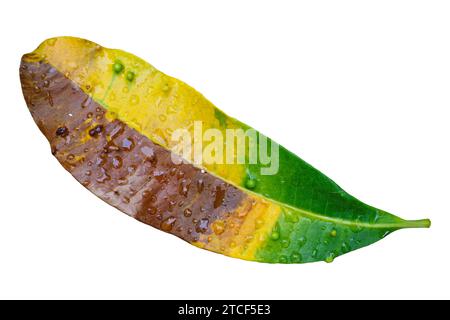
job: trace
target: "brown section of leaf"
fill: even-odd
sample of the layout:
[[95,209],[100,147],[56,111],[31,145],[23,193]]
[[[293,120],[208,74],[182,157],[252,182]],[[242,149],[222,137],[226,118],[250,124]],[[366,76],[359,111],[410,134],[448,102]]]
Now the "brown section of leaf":
[[20,74],[24,96],[34,120],[51,144],[52,152],[64,167],[83,185],[106,202],[141,221],[191,242],[198,240],[200,234],[212,233],[211,226],[214,221],[224,219],[239,206],[245,195],[242,191],[189,164],[174,165],[171,158],[171,152],[155,144],[147,138],[118,120],[110,121],[105,117],[106,110],[87,95],[70,80],[46,63],[40,62],[30,62],[25,58],[21,63]]

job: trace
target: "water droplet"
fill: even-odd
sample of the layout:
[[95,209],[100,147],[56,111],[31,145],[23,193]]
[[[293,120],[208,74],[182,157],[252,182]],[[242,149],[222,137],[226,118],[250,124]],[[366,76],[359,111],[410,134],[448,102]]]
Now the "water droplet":
[[256,188],[256,185],[257,183],[255,179],[248,177],[245,182],[245,187],[248,189],[252,190]]
[[297,223],[299,220],[298,215],[296,213],[289,211],[285,211],[284,213],[286,220],[287,221],[291,223]]
[[126,77],[128,81],[132,82],[134,79],[135,75],[132,71],[128,71]]
[[87,108],[90,104],[92,100],[93,99],[89,96],[87,96],[83,101],[81,105],[82,108]]
[[336,237],[337,236],[337,232],[334,228],[330,233],[331,238],[332,237]]
[[216,220],[212,225],[213,232],[217,235],[220,235],[224,233],[225,229],[225,222],[220,220]]
[[43,87],[48,88],[50,85],[50,81],[49,80],[45,80],[43,83]]
[[94,129],[89,130],[89,135],[93,137],[97,137],[102,133],[103,129],[103,125],[98,125],[93,128]]
[[273,231],[270,236],[271,239],[275,241],[279,239],[280,237],[280,235],[278,231]]
[[256,219],[255,224],[256,229],[257,229],[261,228],[264,224],[264,220],[262,219],[258,219],[260,218]]
[[174,225],[176,221],[176,218],[172,216],[171,216],[166,219],[162,221],[160,227],[162,231],[168,232],[172,230]]
[[225,196],[225,189],[220,186],[217,186],[215,191],[215,195],[214,204],[213,203],[214,209],[215,209],[219,208],[223,203]]
[[361,225],[361,220],[358,218],[357,218],[354,223],[350,228],[352,232],[357,233],[363,230],[362,226]]
[[141,148],[141,152],[146,156],[146,160],[151,161],[149,162],[154,162],[156,158],[155,155],[153,148],[146,146],[145,146]]
[[54,105],[53,98],[50,92],[47,92],[47,96],[46,97],[48,101],[50,106],[53,107]]
[[290,240],[288,239],[283,239],[281,242],[281,246],[284,248],[288,248],[290,244]]
[[199,233],[205,233],[208,229],[209,221],[210,220],[206,218],[202,218],[196,225],[196,231]]
[[301,255],[297,253],[293,253],[290,258],[291,258],[291,262],[294,263],[300,263],[301,261]]
[[185,174],[185,172],[181,170],[180,169],[177,173],[177,178],[180,179],[184,178]]
[[202,179],[199,179],[197,182],[197,189],[199,193],[202,193],[204,189],[204,183]]
[[96,165],[99,166],[104,166],[102,165],[106,164],[106,159],[104,155],[99,155],[101,156],[97,157],[96,161]]
[[112,140],[116,138],[121,135],[124,131],[124,129],[123,125],[118,125],[114,127],[109,134],[110,139]]
[[118,146],[111,142],[109,143],[108,144],[106,148],[106,153],[109,153],[114,151],[118,151],[121,149]]
[[126,151],[131,151],[134,147],[134,142],[132,138],[125,138],[122,142],[122,149],[124,149]]
[[306,243],[306,237],[302,236],[298,239],[298,244],[296,245],[300,248],[303,247]]
[[167,92],[169,90],[169,86],[167,83],[162,86],[162,91]]
[[351,250],[350,249],[349,245],[345,242],[343,242],[341,246],[341,250],[343,253],[347,253]]
[[68,154],[70,155],[67,155],[66,159],[67,157],[67,160],[71,161],[75,159],[75,156],[72,154]]
[[179,183],[179,188],[178,190],[180,195],[184,196],[185,198],[188,194],[189,188],[189,184],[186,180],[182,180],[180,184]]
[[167,116],[163,114],[161,114],[157,117],[159,117],[160,121],[165,122],[167,120]]
[[88,112],[90,113],[87,113],[87,119],[91,119],[93,117],[93,113],[92,112]]
[[326,258],[325,261],[327,263],[331,263],[333,262],[335,257],[334,253],[329,253]]
[[147,189],[149,190],[144,190],[142,193],[142,197],[145,198],[149,198],[147,197],[151,196],[151,188]]
[[137,105],[139,102],[139,97],[136,95],[132,95],[130,98],[130,104],[133,105]]
[[174,200],[170,200],[169,203],[169,211],[172,211],[175,205],[176,205],[176,201]]
[[111,180],[111,178],[104,168],[102,167],[101,167],[99,172],[98,173],[96,180],[99,183],[103,183],[107,181]]
[[122,72],[124,68],[123,64],[119,61],[116,61],[113,65],[113,71],[117,74],[121,73]]
[[112,158],[112,164],[115,169],[118,169],[122,167],[123,162],[121,157],[117,156],[116,156]]
[[177,113],[178,109],[177,110],[177,106],[173,105],[168,105],[166,111],[167,109],[166,113],[169,114],[173,114]]
[[50,46],[54,46],[56,44],[57,40],[57,38],[53,38],[51,39],[50,39],[46,41],[49,47]]
[[187,217],[191,217],[192,215],[192,210],[188,208],[187,207],[184,211],[184,216]]
[[57,127],[56,134],[56,135],[62,137],[66,137],[69,133],[69,129],[68,131],[67,127],[63,126],[58,128]]

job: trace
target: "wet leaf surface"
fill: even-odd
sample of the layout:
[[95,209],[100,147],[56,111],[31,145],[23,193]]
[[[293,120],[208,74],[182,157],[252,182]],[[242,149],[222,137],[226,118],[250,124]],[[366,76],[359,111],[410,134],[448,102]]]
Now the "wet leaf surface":
[[[228,128],[246,130],[250,127],[228,116],[188,85],[162,73],[146,62],[124,51],[108,49],[83,39],[64,37],[46,40],[32,53],[23,56],[21,64],[20,75],[25,100],[36,123],[50,143],[53,155],[81,184],[103,200],[127,214],[149,225],[177,236],[199,247],[233,257],[248,260],[273,263],[298,263],[318,261],[332,262],[338,256],[374,243],[396,230],[404,228],[429,227],[429,220],[407,221],[365,204],[348,194],[327,177],[284,148],[279,148],[279,171],[274,175],[262,174],[268,163],[260,159],[255,163],[214,164],[196,165],[186,161],[175,164],[172,159],[181,156],[171,138],[173,131],[182,128],[190,132],[198,120],[203,124],[203,129],[215,129],[224,134]],[[259,139],[257,149],[263,144]]]

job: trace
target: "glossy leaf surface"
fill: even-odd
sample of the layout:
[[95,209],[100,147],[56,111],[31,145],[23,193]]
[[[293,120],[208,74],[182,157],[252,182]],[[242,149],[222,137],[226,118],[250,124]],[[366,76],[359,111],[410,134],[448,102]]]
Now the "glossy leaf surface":
[[[430,227],[429,220],[407,221],[363,203],[342,190],[336,183],[283,147],[279,147],[279,171],[274,175],[262,174],[268,165],[259,159],[256,163],[212,164],[173,163],[174,154],[181,156],[172,137],[174,131],[182,129],[194,135],[195,124],[201,122],[203,131],[214,129],[226,136],[227,129],[250,129],[250,127],[225,114],[190,86],[159,71],[138,57],[123,51],[104,48],[90,41],[68,37],[47,39],[33,52],[23,56],[20,73],[24,96],[33,118],[52,146],[52,153],[76,179],[96,195],[125,213],[145,223],[175,235],[201,248],[242,259],[273,263],[297,263],[319,261],[331,262],[335,257],[378,241],[393,231],[404,228]],[[261,140],[257,140],[258,146],[247,146],[261,148]]]

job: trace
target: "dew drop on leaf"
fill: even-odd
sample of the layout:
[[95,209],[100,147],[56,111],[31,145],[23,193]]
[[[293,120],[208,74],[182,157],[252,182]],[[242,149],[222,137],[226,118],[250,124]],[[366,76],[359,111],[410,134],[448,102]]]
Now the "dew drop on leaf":
[[224,233],[225,229],[225,225],[224,221],[218,220],[212,224],[213,231],[216,235],[220,235]]
[[300,263],[301,261],[301,255],[297,253],[293,253],[291,256],[291,262],[294,263]]
[[116,156],[112,158],[112,164],[115,169],[118,169],[122,167],[123,160],[122,159],[120,156]]
[[133,149],[135,145],[133,139],[129,137],[130,138],[126,138],[122,141],[122,145],[121,146],[123,150],[127,151],[131,151]]
[[273,231],[270,236],[270,237],[272,240],[277,241],[280,237],[280,235],[278,231]]
[[188,208],[186,208],[183,213],[185,217],[191,217],[192,215],[192,210]]
[[326,258],[325,261],[327,263],[331,263],[333,262],[335,257],[334,253],[329,253]]
[[169,217],[161,222],[161,230],[168,232],[172,230],[174,225],[176,221],[176,218],[172,216]]
[[199,233],[204,233],[208,230],[209,220],[210,219],[204,218],[197,222],[196,227],[196,231]]

